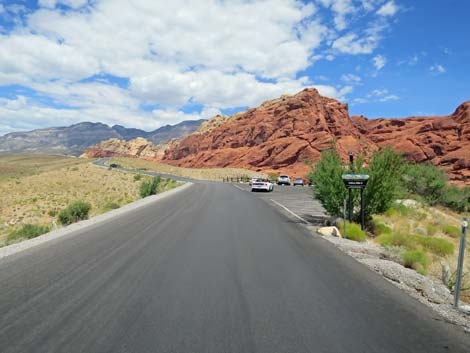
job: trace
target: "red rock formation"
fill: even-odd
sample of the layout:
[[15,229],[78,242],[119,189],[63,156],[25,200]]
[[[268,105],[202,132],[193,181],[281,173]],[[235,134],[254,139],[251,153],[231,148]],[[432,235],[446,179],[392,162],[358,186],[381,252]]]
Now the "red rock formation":
[[453,181],[461,181],[470,177],[470,102],[465,102],[457,108],[455,112],[449,116],[435,117],[413,117],[401,119],[368,119],[361,117],[352,117],[353,121],[362,133],[379,146],[388,146],[403,153],[408,159],[418,162],[429,162],[446,170]]
[[237,114],[220,125],[206,132],[192,134],[165,152],[163,162],[188,167],[217,167],[234,166],[266,171],[283,170],[302,177],[309,169],[304,160],[318,160],[322,150],[329,148],[332,140],[336,138],[338,151],[345,157],[349,151],[356,153],[373,150],[377,146],[361,133],[349,117],[347,106],[335,100],[321,96],[316,89],[306,89],[293,96],[286,96],[264,103],[259,107]]
[[336,139],[336,147],[343,159],[347,159],[348,152],[352,152],[356,155],[363,152],[369,153],[381,147],[389,146],[404,153],[406,157],[417,162],[428,161],[445,169],[453,181],[460,182],[467,177],[470,184],[470,102],[463,103],[452,115],[441,117],[413,117],[401,119],[370,119],[355,116],[350,119],[347,106],[333,99],[321,96],[316,89],[311,88],[304,90],[293,96],[285,96],[264,103],[260,106],[229,117],[219,116],[201,126],[199,130],[178,142],[156,147],[140,140],[130,145],[124,142],[120,145],[114,140],[107,141],[88,150],[84,156],[128,156],[148,159],[185,167],[241,167],[268,172],[288,173],[293,176],[304,176],[309,170],[305,160],[317,161],[322,151],[330,147],[332,141]]

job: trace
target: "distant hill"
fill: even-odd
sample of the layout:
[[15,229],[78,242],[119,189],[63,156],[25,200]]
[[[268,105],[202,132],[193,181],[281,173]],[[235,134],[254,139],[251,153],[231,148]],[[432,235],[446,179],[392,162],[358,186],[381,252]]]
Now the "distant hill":
[[0,154],[21,153],[39,153],[73,155],[78,156],[89,147],[111,138],[115,138],[127,141],[141,136],[155,144],[159,144],[167,141],[168,139],[185,137],[198,129],[205,120],[203,120],[185,121],[175,125],[167,125],[150,132],[138,129],[128,128],[119,125],[115,125],[111,127],[102,123],[83,122],[66,127],[56,127],[41,129],[25,132],[13,132],[0,137]]

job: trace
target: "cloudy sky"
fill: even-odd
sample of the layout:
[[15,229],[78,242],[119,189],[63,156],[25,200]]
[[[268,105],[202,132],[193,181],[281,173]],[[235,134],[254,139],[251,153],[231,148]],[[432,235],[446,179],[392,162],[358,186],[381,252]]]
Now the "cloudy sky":
[[63,126],[82,121],[98,121],[149,130],[190,119],[209,118],[218,113],[230,114],[286,93],[294,93],[305,87],[316,86],[321,93],[348,103],[352,114],[361,114],[371,117],[399,117],[413,115],[444,115],[454,110],[458,104],[470,99],[470,27],[468,17],[470,2],[458,0],[316,0],[312,1],[276,0],[0,0],[0,135],[13,131],[53,126]]

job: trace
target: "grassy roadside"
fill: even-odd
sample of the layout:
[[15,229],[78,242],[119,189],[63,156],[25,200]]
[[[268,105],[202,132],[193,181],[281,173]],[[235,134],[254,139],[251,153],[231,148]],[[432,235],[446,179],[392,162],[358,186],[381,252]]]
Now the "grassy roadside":
[[234,177],[234,178],[243,176],[254,177],[258,176],[263,177],[268,177],[263,173],[262,173],[240,168],[185,168],[173,166],[166,164],[149,161],[140,159],[126,158],[119,157],[110,159],[109,164],[115,163],[125,168],[146,170],[183,177],[200,180],[209,180],[220,181],[224,178],[229,177]]
[[[60,211],[79,199],[91,205],[88,216],[91,217],[122,206],[140,199],[139,189],[141,184],[152,179],[148,176],[103,169],[89,164],[90,160],[57,156],[33,155],[20,155],[16,156],[0,156],[0,246],[19,241],[38,235],[46,230],[53,229],[60,226],[58,218]],[[175,187],[180,184],[172,180],[162,179],[159,189],[159,193]],[[35,226],[24,229],[25,224]]]
[[[432,277],[439,281],[443,278],[443,269],[448,268],[451,282],[453,273],[457,267],[460,232],[460,224],[462,215],[443,207],[432,207],[409,199],[406,204],[396,203],[384,214],[373,216],[373,230],[368,234],[373,236],[372,241],[381,245],[396,257],[396,261],[416,270],[421,273]],[[462,299],[470,303],[470,290],[462,291]],[[470,261],[464,261],[464,273],[470,274]],[[465,279],[464,287],[468,287],[470,283]],[[453,283],[447,283],[452,291]],[[467,248],[467,257],[470,256]]]

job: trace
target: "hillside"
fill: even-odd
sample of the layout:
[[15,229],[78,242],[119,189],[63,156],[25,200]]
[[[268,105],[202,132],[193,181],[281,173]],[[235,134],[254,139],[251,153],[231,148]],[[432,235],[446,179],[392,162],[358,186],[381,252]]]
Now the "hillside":
[[118,125],[110,126],[100,123],[83,122],[66,127],[56,127],[36,130],[25,132],[18,132],[10,133],[0,137],[0,154],[37,153],[42,153],[72,155],[77,156],[84,152],[87,148],[109,139],[114,138],[126,141],[140,137],[145,138],[156,144],[162,143],[172,138],[181,138],[195,131],[201,124],[205,120],[198,120],[194,121],[184,121],[175,125],[167,125],[153,131],[148,132],[143,130],[128,128]]
[[452,180],[460,182],[470,174],[470,166],[468,154],[470,150],[470,102],[463,103],[452,115],[441,117],[415,117],[400,119],[369,119],[362,117],[349,117],[348,106],[334,99],[321,96],[316,89],[310,88],[291,96],[284,96],[230,117],[215,117],[213,121],[205,122],[199,130],[181,140],[165,146],[157,146],[141,141],[146,147],[142,149],[146,155],[124,152],[130,150],[126,144],[115,140],[112,148],[108,142],[86,151],[85,156],[96,157],[112,155],[144,158],[184,167],[239,167],[268,172],[272,171],[283,172],[298,176],[304,175],[310,168],[305,164],[306,160],[315,161],[319,159],[322,151],[330,147],[333,140],[336,141],[336,147],[342,158],[346,159],[350,151],[356,155],[363,152],[369,153],[381,147],[390,146],[404,153],[407,158],[420,162],[428,161],[447,170]]

